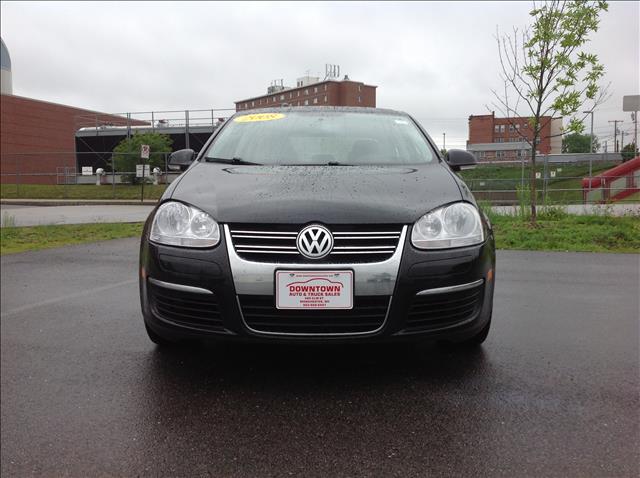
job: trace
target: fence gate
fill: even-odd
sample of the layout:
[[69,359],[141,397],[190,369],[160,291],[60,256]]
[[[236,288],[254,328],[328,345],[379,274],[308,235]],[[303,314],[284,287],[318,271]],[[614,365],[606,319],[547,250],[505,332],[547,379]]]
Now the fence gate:
[[75,167],[63,167],[56,167],[56,177],[58,185],[73,184],[77,184],[77,176]]

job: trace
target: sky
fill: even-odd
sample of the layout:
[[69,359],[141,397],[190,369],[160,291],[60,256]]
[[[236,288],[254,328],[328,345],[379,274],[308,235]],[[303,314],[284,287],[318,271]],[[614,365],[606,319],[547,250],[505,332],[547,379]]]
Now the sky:
[[[501,86],[495,33],[529,25],[531,2],[426,2],[287,3],[57,2],[1,2],[1,35],[11,55],[14,94],[105,112],[234,108],[234,101],[263,94],[272,80],[283,78],[285,85],[295,85],[296,78],[307,74],[324,76],[325,64],[337,64],[350,79],[377,85],[377,106],[407,111],[422,123],[440,145],[445,132],[447,148],[464,147],[468,132],[468,115],[490,113],[493,98],[491,90]],[[606,67],[606,83],[610,82],[611,99],[596,110],[594,130],[601,141],[613,141],[613,120],[624,120],[620,128],[630,134],[633,130],[630,114],[622,111],[622,95],[640,94],[640,2],[610,2],[609,11],[602,16],[599,30],[592,36],[589,47]]]

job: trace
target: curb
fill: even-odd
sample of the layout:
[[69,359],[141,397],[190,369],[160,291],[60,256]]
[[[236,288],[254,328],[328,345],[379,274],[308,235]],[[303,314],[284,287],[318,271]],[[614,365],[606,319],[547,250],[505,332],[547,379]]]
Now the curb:
[[11,205],[34,206],[70,206],[103,205],[125,205],[148,206],[155,206],[159,200],[146,200],[142,201],[130,200],[81,200],[83,199],[71,200],[45,199],[0,199],[0,205]]

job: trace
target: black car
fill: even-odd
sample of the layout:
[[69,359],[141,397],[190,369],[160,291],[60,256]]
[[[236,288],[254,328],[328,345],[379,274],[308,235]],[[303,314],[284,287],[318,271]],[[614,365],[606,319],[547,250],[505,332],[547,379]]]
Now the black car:
[[162,346],[193,338],[239,339],[265,341],[353,341],[429,339],[475,346],[486,339],[491,321],[494,284],[495,248],[491,224],[478,208],[470,191],[454,171],[476,163],[472,154],[452,149],[444,158],[428,134],[410,115],[396,111],[369,108],[297,107],[238,112],[213,134],[197,156],[191,149],[173,152],[169,165],[187,170],[169,186],[144,226],[140,257],[140,295],[145,326],[151,340]]

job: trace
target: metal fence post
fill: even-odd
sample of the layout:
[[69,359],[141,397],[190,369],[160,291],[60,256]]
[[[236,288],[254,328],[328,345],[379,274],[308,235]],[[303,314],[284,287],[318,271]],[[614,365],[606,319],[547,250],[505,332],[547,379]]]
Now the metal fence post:
[[18,158],[20,157],[16,156],[16,197],[20,198],[20,163]]
[[115,178],[115,161],[113,155],[111,157],[112,178],[112,191],[113,199],[117,198],[116,197],[115,184],[116,179]]
[[185,148],[188,150],[190,146],[189,141],[189,111],[185,109]]
[[164,152],[164,184],[166,185],[168,182],[168,159],[169,153]]
[[141,204],[144,200],[144,186],[146,178],[145,175],[146,171],[145,170],[145,158],[141,156],[142,164],[142,171],[141,190]]

